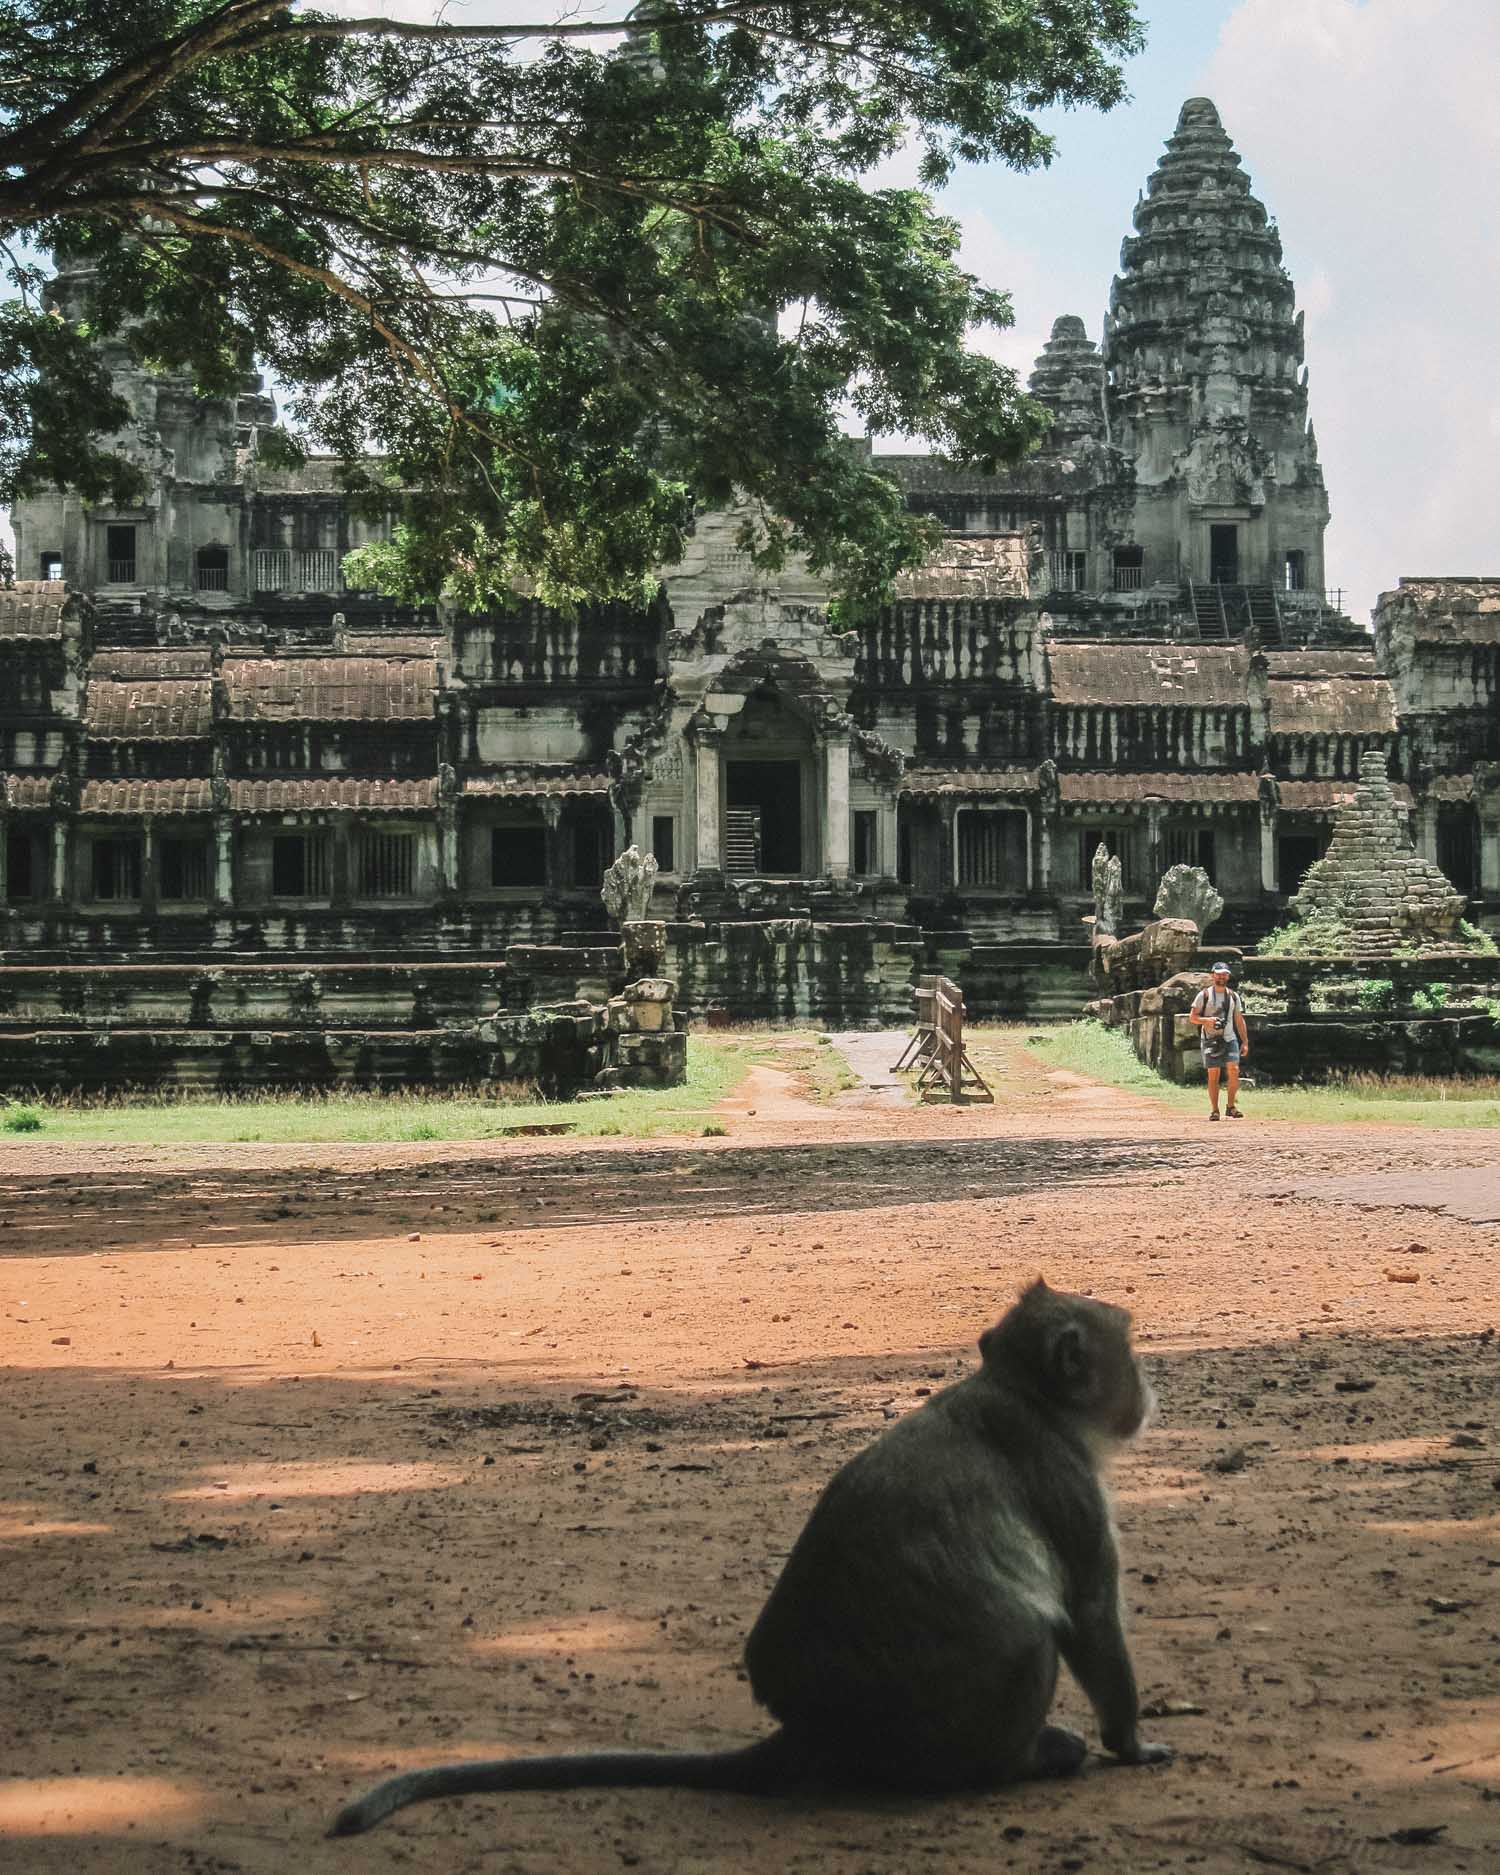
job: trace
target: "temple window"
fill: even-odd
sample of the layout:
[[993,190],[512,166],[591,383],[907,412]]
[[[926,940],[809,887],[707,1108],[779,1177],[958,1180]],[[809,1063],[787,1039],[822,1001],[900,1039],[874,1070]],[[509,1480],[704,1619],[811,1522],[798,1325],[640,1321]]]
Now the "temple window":
[[331,874],[329,841],[326,832],[277,835],[272,840],[272,892],[275,897],[289,899],[321,899],[329,896]]
[[408,898],[414,894],[416,836],[409,830],[394,831],[361,830],[356,837],[356,865],[357,895],[362,898]]
[[1215,835],[1211,829],[1190,825],[1166,828],[1164,838],[1166,867],[1184,865],[1202,868],[1212,882],[1216,882],[1216,864]]
[[92,844],[92,899],[104,902],[138,901],[142,891],[142,838],[138,835],[97,837]]
[[877,851],[877,813],[873,810],[857,810],[853,816],[853,874],[862,877],[875,876],[879,870]]
[[229,553],[226,547],[216,545],[200,548],[196,555],[196,585],[200,591],[227,591],[229,571]]
[[63,577],[63,556],[59,550],[48,550],[40,554],[40,578],[47,582],[61,581]]
[[208,900],[210,871],[209,842],[204,836],[169,836],[162,839],[159,852],[160,899],[170,902],[199,902]]
[[1117,591],[1131,591],[1140,590],[1144,583],[1144,549],[1138,545],[1124,545],[1114,548],[1112,558],[1113,589]]
[[1015,892],[1026,889],[1026,815],[1013,809],[971,808],[959,810],[955,825],[956,847],[956,883],[961,887],[1001,887]]
[[1284,588],[1289,591],[1303,591],[1306,586],[1306,555],[1304,550],[1289,550],[1284,557]]
[[657,815],[652,818],[651,850],[656,860],[659,872],[669,874],[675,871],[675,818],[670,815]]
[[1087,555],[1082,552],[1065,551],[1052,554],[1054,588],[1060,591],[1074,591],[1087,589]]

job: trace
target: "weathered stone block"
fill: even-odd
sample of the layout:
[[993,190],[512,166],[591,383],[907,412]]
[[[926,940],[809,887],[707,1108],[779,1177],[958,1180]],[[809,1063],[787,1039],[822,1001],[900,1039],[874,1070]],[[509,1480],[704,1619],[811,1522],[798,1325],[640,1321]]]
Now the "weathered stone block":
[[640,978],[626,986],[625,996],[634,1002],[670,1004],[674,1001],[677,993],[677,984],[669,978]]

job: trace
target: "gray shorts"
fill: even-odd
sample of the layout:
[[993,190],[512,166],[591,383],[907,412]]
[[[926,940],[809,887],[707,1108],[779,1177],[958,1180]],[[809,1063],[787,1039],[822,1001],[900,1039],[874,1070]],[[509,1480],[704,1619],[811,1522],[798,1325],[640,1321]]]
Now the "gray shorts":
[[1202,1050],[1203,1065],[1207,1068],[1222,1067],[1231,1062],[1238,1064],[1241,1052],[1241,1045],[1237,1035],[1231,1034],[1227,1039],[1222,1049],[1211,1054],[1206,1045]]

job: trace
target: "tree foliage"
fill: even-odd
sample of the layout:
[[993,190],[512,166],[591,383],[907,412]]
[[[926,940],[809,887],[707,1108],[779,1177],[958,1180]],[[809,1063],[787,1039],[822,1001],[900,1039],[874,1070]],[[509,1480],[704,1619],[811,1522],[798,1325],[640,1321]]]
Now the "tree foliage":
[[[289,416],[310,445],[346,457],[352,484],[385,501],[399,488],[403,521],[390,548],[367,553],[362,575],[410,598],[447,587],[471,605],[521,586],[552,600],[638,594],[651,566],[676,557],[694,506],[748,499],[747,543],[767,567],[799,549],[855,603],[875,597],[923,548],[923,526],[840,430],[849,409],[875,431],[911,433],[957,461],[989,467],[1026,451],[1046,424],[1008,369],[965,347],[971,327],[1009,323],[1009,299],[959,266],[957,231],[921,191],[866,186],[873,167],[913,143],[928,185],[965,160],[1044,164],[1051,152],[1034,114],[1052,104],[1111,106],[1123,93],[1119,63],[1140,41],[1133,0],[650,0],[634,14],[492,25],[359,17],[248,0],[0,0],[0,250],[14,295],[0,312],[0,498],[60,479],[118,500],[132,471],[104,437],[124,416],[101,375],[93,340],[117,332],[152,366],[190,371],[204,391],[231,391],[257,359],[290,391]],[[70,322],[48,308],[32,261],[39,252],[88,279],[87,316]]]

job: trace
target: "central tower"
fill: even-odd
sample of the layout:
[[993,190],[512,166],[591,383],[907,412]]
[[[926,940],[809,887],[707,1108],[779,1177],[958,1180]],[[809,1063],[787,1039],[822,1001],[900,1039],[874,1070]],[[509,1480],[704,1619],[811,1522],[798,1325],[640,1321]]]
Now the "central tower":
[[1175,130],[1134,211],[1134,234],[1125,239],[1104,330],[1105,414],[1108,442],[1134,465],[1136,542],[1153,580],[1320,591],[1324,588],[1323,536],[1330,513],[1309,413],[1302,324],[1276,227],[1255,195],[1212,101],[1199,97],[1184,104]]

